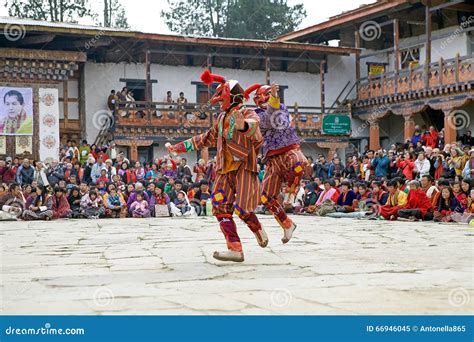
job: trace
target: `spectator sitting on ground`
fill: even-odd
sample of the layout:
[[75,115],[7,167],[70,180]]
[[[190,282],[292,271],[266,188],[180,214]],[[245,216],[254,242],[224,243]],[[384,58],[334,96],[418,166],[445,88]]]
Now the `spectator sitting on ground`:
[[421,188],[420,182],[413,180],[409,184],[410,190],[407,199],[407,203],[404,208],[400,209],[397,213],[398,217],[406,219],[413,221],[418,220],[433,220],[432,205],[430,200],[427,196],[425,192]]

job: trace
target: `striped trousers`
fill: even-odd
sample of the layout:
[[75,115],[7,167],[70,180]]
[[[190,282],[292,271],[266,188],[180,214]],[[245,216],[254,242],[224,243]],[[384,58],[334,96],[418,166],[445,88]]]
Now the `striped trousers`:
[[258,178],[258,174],[247,170],[242,165],[238,170],[223,174],[218,173],[213,188],[212,200],[213,208],[213,214],[218,219],[221,230],[226,240],[228,249],[235,251],[242,251],[242,247],[235,223],[232,217],[234,212],[243,220],[252,231],[257,231],[263,228],[254,213],[254,211],[258,204],[260,195],[260,184]]
[[301,179],[305,168],[308,163],[306,158],[300,149],[293,149],[281,154],[269,157],[266,163],[265,172],[263,182],[263,190],[266,194],[268,196],[272,198],[277,198],[281,191],[282,183],[286,182],[290,187],[296,178]]
[[277,199],[281,191],[282,184],[286,182],[290,188],[293,185],[297,186],[304,173],[304,170],[308,162],[306,158],[298,147],[284,153],[269,157],[267,161],[263,183],[263,192],[261,197],[261,201],[272,214],[283,229],[287,229],[293,226],[293,221],[286,215],[285,211]]

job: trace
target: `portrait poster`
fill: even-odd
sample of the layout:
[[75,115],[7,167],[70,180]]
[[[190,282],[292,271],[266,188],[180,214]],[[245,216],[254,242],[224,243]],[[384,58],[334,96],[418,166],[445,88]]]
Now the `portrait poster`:
[[15,87],[0,87],[0,135],[33,135],[33,88]]

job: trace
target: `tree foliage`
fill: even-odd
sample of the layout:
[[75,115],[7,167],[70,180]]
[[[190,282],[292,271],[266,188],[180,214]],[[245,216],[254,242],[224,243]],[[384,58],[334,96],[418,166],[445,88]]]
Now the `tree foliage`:
[[128,28],[130,27],[128,22],[124,8],[118,0],[103,0],[104,5],[103,14],[103,21],[102,25],[105,27]]
[[[89,17],[95,19],[101,16],[91,9],[91,2],[88,0],[6,0],[6,5],[9,15],[20,18],[28,18],[36,20],[41,20],[55,22],[68,22],[77,23],[80,19]],[[129,28],[125,11],[119,0],[103,0],[103,20],[98,22],[105,27],[110,27]]]
[[169,10],[160,13],[170,30],[179,34],[205,36],[257,39],[271,39],[288,32],[294,31],[306,16],[306,12],[302,3],[292,6],[288,5],[287,0],[168,0]]
[[89,0],[7,0],[6,5],[10,16],[22,18],[26,18],[56,22],[76,22],[81,18],[89,16],[92,14],[89,8]]

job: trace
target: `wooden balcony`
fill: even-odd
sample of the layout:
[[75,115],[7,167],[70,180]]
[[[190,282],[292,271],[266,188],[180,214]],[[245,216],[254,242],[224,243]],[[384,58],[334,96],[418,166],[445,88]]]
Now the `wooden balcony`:
[[[112,132],[116,139],[150,139],[169,140],[174,138],[190,136],[202,133],[209,129],[217,116],[219,112],[219,108],[200,103],[188,103],[182,106],[159,102],[136,102],[132,103],[118,103],[114,115],[114,122],[112,126]],[[291,125],[296,128],[300,136],[309,138],[314,137],[321,137],[324,135],[322,131],[322,121],[323,117],[322,108],[318,107],[301,107],[296,104],[288,107],[292,120]],[[349,115],[348,108],[337,109],[337,114]]]
[[390,102],[400,100],[418,98],[435,95],[469,90],[474,82],[474,71],[473,64],[474,60],[471,56],[457,57],[446,61],[442,59],[438,62],[430,64],[429,69],[421,66],[407,70],[403,70],[397,73],[391,72],[373,77],[363,78],[359,80],[357,90],[357,97],[356,106],[361,106],[380,103],[386,101]]

